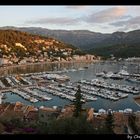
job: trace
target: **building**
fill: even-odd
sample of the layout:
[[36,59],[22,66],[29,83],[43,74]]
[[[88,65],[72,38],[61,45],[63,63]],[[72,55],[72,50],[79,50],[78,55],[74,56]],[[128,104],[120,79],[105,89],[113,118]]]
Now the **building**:
[[91,107],[88,111],[87,116],[87,121],[88,121],[92,122],[93,120],[94,109],[92,108]]
[[7,58],[0,58],[0,66],[5,65],[7,65],[9,63]]
[[98,114],[106,114],[106,110],[102,109],[99,109],[98,112]]
[[47,123],[50,118],[52,119],[53,118],[57,118],[60,113],[57,111],[57,109],[50,108],[42,106],[39,108],[39,115],[38,113],[39,117],[39,121],[43,123]]

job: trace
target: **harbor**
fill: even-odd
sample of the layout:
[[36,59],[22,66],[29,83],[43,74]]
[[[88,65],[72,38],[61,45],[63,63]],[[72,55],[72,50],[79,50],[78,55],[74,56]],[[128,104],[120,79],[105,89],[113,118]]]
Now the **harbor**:
[[[75,98],[74,96],[77,91],[77,87],[79,84],[81,88],[82,100],[84,107],[93,107],[97,109],[103,108],[106,109],[110,108],[116,110],[128,108],[135,110],[139,110],[139,107],[132,98],[140,94],[140,88],[138,82],[130,82],[124,78],[139,78],[139,74],[133,69],[129,69],[129,65],[127,66],[129,75],[125,74],[124,75],[119,73],[121,69],[122,65],[115,64],[114,62],[110,65],[111,62],[102,62],[100,63],[95,63],[83,65],[81,64],[77,64],[69,66],[58,67],[54,64],[53,70],[41,71],[39,72],[31,71],[18,74],[12,74],[5,76],[0,77],[0,89],[1,94],[5,94],[7,98],[1,100],[4,102],[15,102],[18,100],[24,103],[29,104],[35,104],[35,106],[39,106],[43,105],[50,106],[50,107],[55,105],[60,106],[73,103]],[[106,67],[107,69],[105,70],[111,73],[116,74],[114,79],[110,78],[105,78],[97,74],[102,73]],[[122,76],[119,78],[116,76]],[[115,66],[119,66],[118,68]]]

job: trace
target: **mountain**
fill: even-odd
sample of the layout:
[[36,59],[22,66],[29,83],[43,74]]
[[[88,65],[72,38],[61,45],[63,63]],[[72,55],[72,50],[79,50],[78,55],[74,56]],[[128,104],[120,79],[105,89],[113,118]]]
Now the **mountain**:
[[23,32],[9,29],[5,30],[3,29],[4,30],[0,30],[0,53],[3,57],[3,55],[13,58],[13,56],[18,57],[20,57],[41,56],[45,54],[45,52],[48,53],[53,52],[51,53],[57,55],[57,53],[61,53],[62,51],[71,52],[77,49],[71,45],[64,43],[53,38],[40,36],[41,35],[36,35],[30,34],[26,32]]
[[101,56],[108,57],[112,54],[116,57],[120,57],[124,58],[131,57],[140,57],[140,30],[133,30],[135,31],[126,32],[128,33],[122,32],[115,32],[111,34],[111,36],[105,39],[104,39],[102,43],[105,43],[99,46],[101,47],[96,47],[88,50],[87,52],[92,52],[92,54],[100,55]]
[[138,56],[139,58],[140,54],[140,53],[137,52],[140,50],[140,30],[136,30],[128,32],[116,32],[108,34],[99,33],[86,30],[50,30],[45,28],[31,27],[24,27],[20,28],[16,27],[3,27],[0,29],[11,29],[23,31],[31,33],[40,35],[54,37],[52,38],[58,39],[66,43],[72,44],[73,45],[89,53],[93,53],[94,54],[103,56],[108,57],[112,54],[113,54],[117,57],[121,57]]
[[14,27],[8,26],[10,27],[3,27],[0,29],[10,29],[23,31],[28,32],[34,34],[42,35],[45,36],[49,36],[62,41],[66,43],[71,44],[83,50],[91,49],[92,48],[96,46],[98,46],[98,44],[109,36],[110,36],[109,34],[105,34],[94,32],[93,32],[86,30],[50,30],[45,28],[31,27],[23,28],[25,27],[21,28]]
[[118,58],[118,57],[121,58],[136,57],[140,57],[140,46],[138,45],[113,45],[108,47],[107,45],[106,47],[94,48],[90,50],[87,50],[86,52],[91,54],[95,54],[101,56],[105,58],[109,58],[112,54],[113,55]]

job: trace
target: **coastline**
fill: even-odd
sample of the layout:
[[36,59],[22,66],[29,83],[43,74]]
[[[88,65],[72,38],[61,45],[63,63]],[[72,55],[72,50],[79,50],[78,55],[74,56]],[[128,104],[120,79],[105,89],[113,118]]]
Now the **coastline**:
[[78,61],[74,60],[72,61],[57,61],[51,62],[47,61],[49,62],[44,62],[30,63],[21,64],[13,65],[4,66],[0,67],[0,69],[7,69],[17,67],[27,66],[32,65],[32,66],[35,65],[39,65],[44,64],[42,65],[47,64],[60,64],[67,63],[65,64],[74,63],[92,63],[96,62],[94,63],[102,61],[100,60],[83,60],[79,61],[78,59]]

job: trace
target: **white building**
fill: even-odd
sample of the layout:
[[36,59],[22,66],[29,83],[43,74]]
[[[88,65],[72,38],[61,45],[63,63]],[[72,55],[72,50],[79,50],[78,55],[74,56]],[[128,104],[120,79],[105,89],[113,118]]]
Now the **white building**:
[[106,110],[102,109],[99,109],[98,112],[98,114],[106,114]]
[[133,112],[131,108],[128,108],[124,110],[124,113],[129,114],[131,114]]
[[3,65],[8,64],[8,59],[4,58],[0,58],[0,66]]

